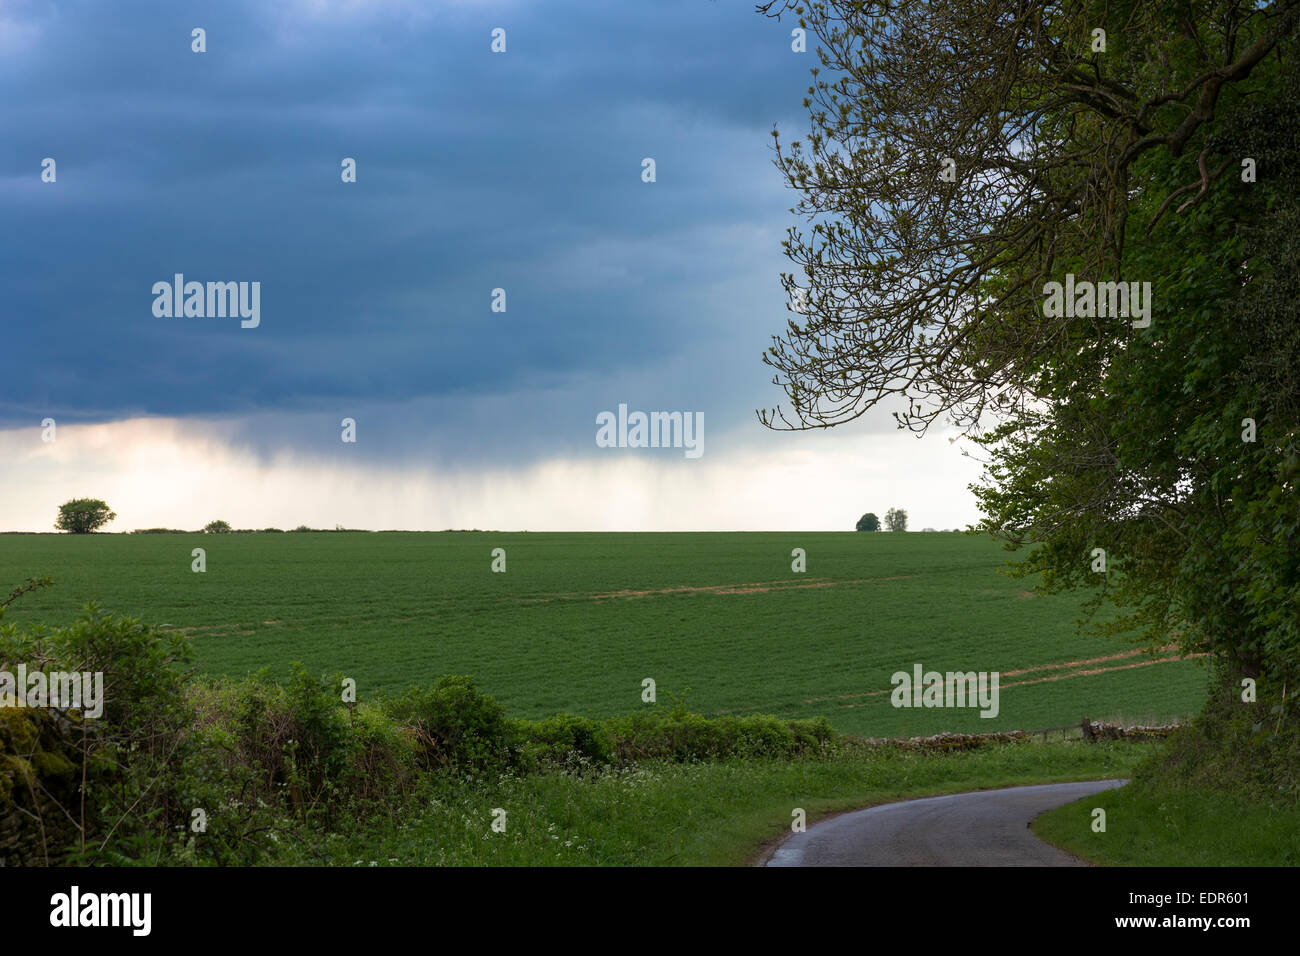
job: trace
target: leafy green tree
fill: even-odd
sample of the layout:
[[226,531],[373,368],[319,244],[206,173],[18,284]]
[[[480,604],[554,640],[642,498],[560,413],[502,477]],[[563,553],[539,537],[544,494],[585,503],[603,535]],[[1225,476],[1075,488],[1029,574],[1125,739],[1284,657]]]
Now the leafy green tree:
[[[1300,375],[1300,122],[1296,0],[1194,0],[1190,3],[1025,1],[1014,8],[971,0],[920,0],[893,4],[770,2],[759,9],[774,16],[792,10],[819,40],[820,66],[806,100],[813,126],[805,141],[776,142],[776,159],[812,228],[791,231],[784,247],[799,273],[782,276],[799,312],[765,355],[792,408],[759,411],[770,428],[823,428],[855,418],[886,399],[900,403],[899,424],[921,433],[942,416],[977,437],[989,456],[983,480],[974,488],[986,517],[981,526],[1022,552],[1021,573],[1042,573],[1044,588],[1086,587],[1124,612],[1102,629],[1141,627],[1150,645],[1209,652],[1233,669],[1293,688],[1300,679]],[[1045,308],[1050,285],[1068,277],[1088,283],[1150,283],[1147,315],[1134,314],[1114,290],[1115,311]]]
[[885,525],[890,532],[902,532],[907,530],[907,512],[902,509],[891,508],[886,512],[885,519]]
[[232,529],[230,524],[223,520],[218,519],[211,522],[206,525],[203,530],[206,533],[230,533]]
[[94,532],[117,517],[105,502],[99,499],[84,498],[70,500],[59,507],[59,513],[55,523],[55,529],[79,534]]
[[[1154,159],[1143,166],[1151,195],[1127,257],[1133,275],[1153,278],[1161,298],[1150,328],[1134,336],[1080,322],[1062,341],[1062,355],[1042,371],[1041,397],[1050,413],[1025,409],[982,438],[991,460],[978,495],[992,529],[1014,547],[1036,544],[1022,564],[1023,572],[1043,571],[1049,589],[1102,586],[1095,603],[1106,597],[1126,611],[1103,630],[1142,628],[1152,646],[1175,642],[1186,652],[1208,651],[1245,676],[1265,677],[1279,688],[1300,678],[1300,513],[1295,499],[1300,470],[1300,379],[1296,372],[1300,349],[1300,201],[1300,70],[1270,61],[1259,74],[1270,86],[1227,110],[1196,156]],[[1227,155],[1238,175],[1209,182],[1190,215],[1157,217],[1162,199],[1211,168],[1210,158]],[[1239,155],[1251,158],[1268,173],[1260,182],[1242,182]],[[1096,548],[1107,552],[1106,574],[1095,572],[1089,557]]]
[[858,521],[856,527],[856,531],[878,531],[880,527],[880,523],[878,517],[873,513],[865,513]]

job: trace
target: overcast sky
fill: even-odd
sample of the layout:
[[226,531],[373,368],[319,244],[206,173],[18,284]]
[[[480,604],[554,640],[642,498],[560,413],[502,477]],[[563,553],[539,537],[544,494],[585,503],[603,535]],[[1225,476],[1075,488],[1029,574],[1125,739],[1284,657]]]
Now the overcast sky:
[[[771,128],[798,138],[809,124],[801,103],[816,56],[791,51],[791,27],[729,0],[521,2],[319,0],[193,3],[0,1],[0,315],[0,529],[50,531],[58,504],[72,496],[104,497],[120,516],[108,531],[155,526],[195,528],[218,516],[239,527],[477,528],[551,530],[850,529],[863,511],[906,507],[912,528],[962,526],[978,517],[968,486],[979,471],[941,431],[920,440],[896,429],[887,409],[828,432],[792,435],[763,429],[753,411],[784,401],[760,355],[786,323],[781,246],[795,199],[772,164]],[[243,328],[239,317],[158,317],[153,286],[180,274],[189,282],[259,282],[258,326]],[[702,414],[702,450],[597,447],[597,415],[627,409]],[[356,160],[356,182],[341,182],[343,158]],[[194,27],[206,30],[206,53],[192,51]],[[505,53],[491,51],[493,29],[505,29]],[[356,442],[342,442],[342,419],[354,419]],[[505,289],[505,311],[492,311],[493,289]],[[655,182],[643,182],[643,159],[655,160]],[[54,159],[55,182],[42,181],[44,159]]]

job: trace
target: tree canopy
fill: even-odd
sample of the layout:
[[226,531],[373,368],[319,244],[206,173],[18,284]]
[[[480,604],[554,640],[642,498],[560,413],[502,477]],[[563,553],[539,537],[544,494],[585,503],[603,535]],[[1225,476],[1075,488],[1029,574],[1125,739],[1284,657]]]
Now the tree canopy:
[[[977,439],[987,454],[984,478],[974,489],[987,518],[981,526],[1026,553],[1020,573],[1043,572],[1044,587],[1096,586],[1126,612],[1106,628],[1141,627],[1151,644],[1213,653],[1242,671],[1281,682],[1300,678],[1300,508],[1298,504],[1300,302],[1300,72],[1296,65],[1297,1],[1079,2],[964,0],[774,2],[758,7],[771,16],[793,13],[819,40],[806,141],[775,142],[776,160],[812,229],[792,228],[783,247],[800,272],[783,276],[795,315],[764,356],[791,405],[758,413],[769,427],[804,429],[839,425],[890,399],[901,426],[922,432],[942,417]],[[1100,283],[1111,283],[1111,305],[1149,283],[1148,316],[1101,313]],[[1090,307],[1047,308],[1052,282],[1087,288]],[[1093,570],[1096,549],[1107,555],[1104,574]]]
[[83,498],[70,500],[59,507],[59,512],[55,524],[56,529],[73,533],[92,533],[117,517],[101,499]]
[[886,512],[885,519],[885,525],[890,532],[899,532],[906,531],[907,527],[907,513],[904,509],[891,508]]

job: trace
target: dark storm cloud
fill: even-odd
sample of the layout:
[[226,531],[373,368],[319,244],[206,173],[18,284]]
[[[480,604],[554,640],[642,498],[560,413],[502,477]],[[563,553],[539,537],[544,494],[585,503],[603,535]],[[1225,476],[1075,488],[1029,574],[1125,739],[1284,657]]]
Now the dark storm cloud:
[[[594,428],[592,415],[623,400],[652,407],[705,409],[714,428],[751,416],[754,403],[774,400],[758,355],[785,320],[776,273],[787,265],[778,248],[793,200],[771,164],[770,125],[798,133],[806,123],[799,105],[816,55],[789,52],[789,27],[758,16],[751,5],[700,1],[508,4],[12,3],[0,7],[0,199],[6,226],[0,237],[5,318],[0,381],[0,426],[50,414],[68,421],[97,421],[132,415],[335,414],[350,407],[406,408],[416,431],[439,402],[456,409],[465,433],[442,436],[448,450],[468,449],[487,418],[496,423],[498,448],[526,452],[549,427],[565,429],[565,446]],[[151,286],[180,272],[190,281],[260,281],[261,325],[242,330],[237,318],[156,318]],[[502,416],[512,394],[552,396]],[[508,53],[489,53],[490,29],[507,29]],[[341,158],[358,160],[358,183],[339,182]],[[208,53],[190,52],[190,29],[206,28]],[[58,161],[58,183],[39,182],[40,160]],[[640,182],[644,156],[657,160],[657,183]],[[507,313],[489,310],[494,287],[507,290]],[[620,394],[619,383],[641,382],[639,395]]]

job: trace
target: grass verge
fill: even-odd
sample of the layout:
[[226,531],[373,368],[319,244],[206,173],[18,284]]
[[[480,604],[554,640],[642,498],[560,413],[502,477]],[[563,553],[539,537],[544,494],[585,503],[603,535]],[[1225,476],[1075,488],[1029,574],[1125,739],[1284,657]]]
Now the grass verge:
[[[1300,866],[1300,808],[1251,803],[1224,793],[1201,793],[1161,786],[1153,782],[1138,782],[1114,791],[1107,791],[1043,814],[1033,824],[1037,836],[1075,855],[1100,864],[1127,866]],[[1106,811],[1106,832],[1092,832],[1093,809],[1099,807]]]
[[[1300,864],[1300,723],[1295,714],[1294,695],[1260,680],[1257,700],[1242,694],[1241,675],[1229,670],[1220,678],[1203,711],[1135,769],[1134,782],[1121,790],[1106,792],[1046,813],[1033,824],[1041,838],[1079,856],[1102,864],[1136,866],[1294,866]],[[1092,831],[1092,810],[1099,807],[1106,811],[1106,832]]]
[[[958,753],[919,753],[863,748],[828,757],[781,760],[735,758],[694,764],[652,760],[597,771],[462,778],[433,778],[399,811],[329,835],[300,832],[277,839],[277,851],[264,861],[272,865],[587,865],[598,866],[744,865],[756,862],[767,846],[788,833],[793,809],[803,807],[810,822],[831,813],[902,799],[962,791],[1128,775],[1152,745],[1124,741],[1095,743],[1063,740],[992,745]],[[493,810],[505,809],[505,832],[492,831]]]

